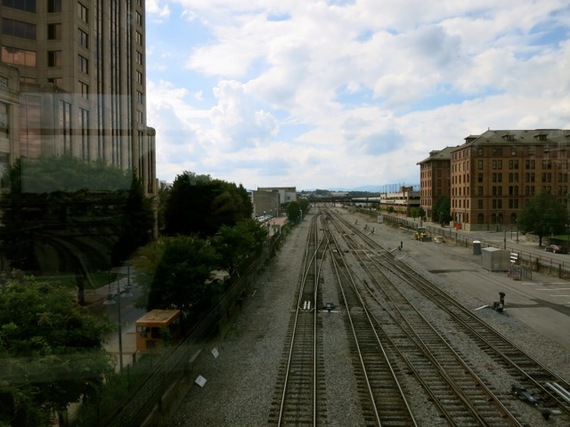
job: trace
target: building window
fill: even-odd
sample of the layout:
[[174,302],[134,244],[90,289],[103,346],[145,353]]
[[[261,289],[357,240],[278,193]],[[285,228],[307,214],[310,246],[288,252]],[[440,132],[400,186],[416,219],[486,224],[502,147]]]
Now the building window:
[[63,146],[63,153],[71,153],[72,122],[71,119],[71,103],[67,102],[63,100],[60,100],[59,117],[59,131],[61,135],[61,139]]
[[477,202],[477,208],[479,209],[483,209],[484,207],[484,200],[482,199],[478,199]]
[[80,87],[81,95],[82,98],[87,99],[89,98],[89,85],[83,82],[79,82]]
[[17,37],[32,40],[36,40],[36,26],[37,25],[21,21],[6,18],[2,18],[2,34],[9,36]]
[[551,173],[542,173],[542,182],[551,182]]
[[483,160],[478,160],[478,169],[481,170],[484,168],[484,164]]
[[137,70],[136,75],[137,83],[139,84],[143,84],[143,76],[142,72],[138,71]]
[[79,42],[81,46],[87,49],[89,48],[89,40],[88,33],[80,29],[78,29],[78,32]]
[[517,186],[509,186],[509,196],[518,196],[519,194],[519,187]]
[[143,24],[142,14],[141,13],[137,11],[136,14],[136,21],[137,25],[142,26]]
[[84,5],[81,3],[79,3],[78,6],[78,13],[79,17],[84,23],[88,23],[89,22],[88,15],[88,8]]
[[62,25],[59,23],[55,23],[53,24],[48,24],[48,40],[61,40],[62,32]]
[[50,78],[48,78],[48,83],[52,84],[56,86],[61,87],[63,86],[63,80],[62,78],[52,77]]
[[47,3],[47,7],[48,13],[57,13],[62,11],[62,0],[48,0]]
[[543,160],[542,163],[542,168],[545,169],[551,169],[551,160]]
[[144,60],[143,53],[139,51],[136,51],[136,62],[141,65],[142,65]]
[[498,183],[502,182],[502,173],[493,173],[492,176],[492,182],[498,182]]
[[143,38],[142,33],[141,33],[137,31],[136,34],[136,42],[138,45],[142,45],[143,43],[142,44]]
[[23,49],[5,46],[2,46],[1,55],[1,61],[9,64],[25,66],[34,67],[36,66],[36,52]]
[[144,96],[142,92],[138,91],[137,92],[137,103],[140,105],[144,104]]
[[89,139],[89,111],[85,109],[80,108],[80,118],[79,116],[80,121],[81,139],[81,150],[82,158],[86,160],[90,160]]
[[495,157],[501,157],[502,155],[502,147],[493,147],[492,150],[492,155]]
[[78,55],[79,68],[83,73],[88,74],[89,74],[88,59],[81,55]]
[[527,159],[526,161],[525,159],[525,168],[528,169],[535,169],[535,160],[531,160]]
[[8,130],[9,125],[8,120],[8,105],[4,103],[0,102],[0,134],[6,134]]
[[36,0],[2,0],[2,6],[13,8],[27,12],[36,13]]
[[519,161],[517,160],[509,160],[509,169],[518,169],[519,167]]
[[62,51],[48,51],[48,66],[51,67],[61,67],[62,65]]
[[498,170],[496,169],[502,169],[502,160],[492,160],[492,169]]

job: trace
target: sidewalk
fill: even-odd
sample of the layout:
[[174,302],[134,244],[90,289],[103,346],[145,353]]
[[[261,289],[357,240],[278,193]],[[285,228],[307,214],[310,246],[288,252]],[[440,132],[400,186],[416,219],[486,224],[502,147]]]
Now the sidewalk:
[[128,267],[124,266],[115,271],[121,274],[121,278],[101,287],[85,291],[85,302],[87,306],[101,308],[101,314],[107,314],[109,318],[117,327],[116,331],[108,335],[103,345],[107,352],[115,356],[117,372],[134,362],[136,351],[136,320],[145,314],[146,310],[133,307],[138,291],[137,287],[132,277],[134,271],[129,272]]

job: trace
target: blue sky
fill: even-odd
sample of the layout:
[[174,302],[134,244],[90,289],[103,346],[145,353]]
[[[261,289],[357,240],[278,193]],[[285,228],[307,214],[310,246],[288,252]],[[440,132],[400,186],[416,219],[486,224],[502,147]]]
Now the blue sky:
[[462,144],[465,137],[492,129],[570,128],[570,7],[567,0],[442,0],[435,2],[408,0],[147,0],[147,90],[148,124],[157,130],[157,176],[168,183],[185,170],[254,188],[270,186],[295,186],[299,189],[328,188],[355,188],[366,185],[419,184],[418,162],[426,158],[431,150]]

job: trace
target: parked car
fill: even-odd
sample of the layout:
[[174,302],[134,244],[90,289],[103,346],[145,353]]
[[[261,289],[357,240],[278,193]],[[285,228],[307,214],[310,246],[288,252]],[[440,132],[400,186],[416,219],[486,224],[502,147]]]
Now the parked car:
[[565,253],[567,252],[565,248],[561,246],[557,245],[549,245],[545,247],[545,251],[547,252],[558,253]]

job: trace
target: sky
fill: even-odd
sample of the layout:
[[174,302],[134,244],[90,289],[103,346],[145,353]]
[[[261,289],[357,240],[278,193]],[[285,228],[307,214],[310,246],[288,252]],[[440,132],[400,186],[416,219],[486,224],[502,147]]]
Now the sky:
[[566,0],[220,0],[146,0],[147,93],[147,124],[156,129],[158,179],[169,183],[185,171],[208,175],[252,189],[259,187],[295,187],[299,190],[322,189],[357,189],[364,186],[411,185],[420,183],[418,162],[428,158],[430,151],[463,144],[465,137],[492,129],[570,129],[570,3]]

